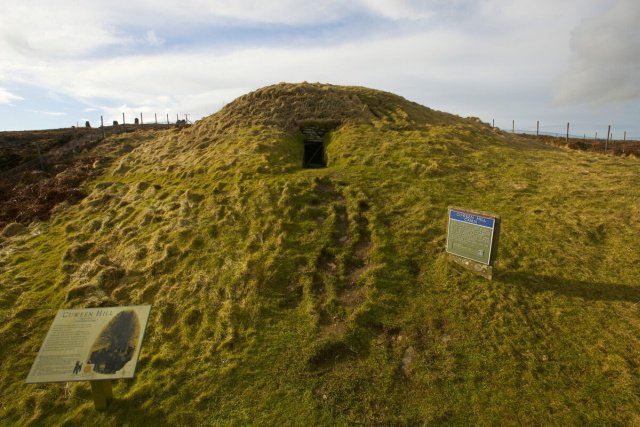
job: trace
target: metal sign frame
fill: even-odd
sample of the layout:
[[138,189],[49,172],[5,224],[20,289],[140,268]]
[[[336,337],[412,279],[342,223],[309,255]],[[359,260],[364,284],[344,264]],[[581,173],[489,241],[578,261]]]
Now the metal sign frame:
[[[497,239],[500,222],[500,216],[480,211],[454,207],[448,207],[448,214],[447,235],[446,244],[446,252],[457,257],[463,258],[472,262],[487,266],[492,266],[494,262],[497,248]],[[486,262],[463,255],[454,251],[449,250],[451,227],[451,221],[457,221],[489,229],[491,230],[491,238],[489,243],[488,256],[488,261]]]

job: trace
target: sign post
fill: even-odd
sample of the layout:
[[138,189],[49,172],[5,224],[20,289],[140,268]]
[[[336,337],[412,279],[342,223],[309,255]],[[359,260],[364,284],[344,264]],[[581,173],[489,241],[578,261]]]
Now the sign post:
[[94,400],[94,406],[96,410],[106,410],[113,398],[112,389],[112,384],[111,380],[99,380],[95,381],[90,381],[92,391],[92,395]]
[[448,221],[447,244],[446,250],[450,255],[453,261],[474,272],[490,280],[492,280],[493,266],[497,252],[500,227],[500,216],[474,210],[452,207],[448,207]]
[[57,313],[27,377],[26,383],[38,383],[90,381],[96,410],[105,410],[113,398],[112,389],[112,379],[133,378],[137,364],[151,307],[147,306],[107,307],[80,309],[60,309]]

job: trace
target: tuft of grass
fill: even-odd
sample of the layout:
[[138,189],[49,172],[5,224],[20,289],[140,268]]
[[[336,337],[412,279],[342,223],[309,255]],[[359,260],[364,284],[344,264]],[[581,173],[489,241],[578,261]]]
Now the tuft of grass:
[[[249,94],[188,129],[164,131],[154,137],[120,136],[127,145],[105,173],[86,185],[87,199],[59,210],[49,223],[32,224],[26,233],[0,240],[0,420],[7,425],[135,424],[172,425],[197,424],[265,425],[428,424],[623,424],[640,422],[639,370],[640,222],[638,159],[592,155],[500,133],[479,122],[433,111],[393,95],[362,88],[302,84],[278,85]],[[154,305],[135,379],[115,383],[115,401],[107,413],[94,413],[87,383],[24,385],[24,380],[57,308],[149,303]],[[450,204],[499,213],[504,220],[494,280],[489,282],[449,263],[445,254],[446,210]],[[337,126],[326,137],[327,169],[302,170],[303,145],[296,124],[311,122]]]

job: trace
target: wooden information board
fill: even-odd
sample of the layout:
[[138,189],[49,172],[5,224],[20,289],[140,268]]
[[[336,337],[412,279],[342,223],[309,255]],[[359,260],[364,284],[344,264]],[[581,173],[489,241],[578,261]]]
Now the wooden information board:
[[109,307],[68,310],[64,309],[58,311],[27,377],[26,383],[37,383],[108,380],[134,377],[136,367],[151,307],[147,306]]

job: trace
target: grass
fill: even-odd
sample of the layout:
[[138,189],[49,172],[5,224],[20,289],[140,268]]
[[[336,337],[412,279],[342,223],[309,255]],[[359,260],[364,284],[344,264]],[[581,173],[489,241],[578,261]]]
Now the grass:
[[[158,425],[541,424],[639,424],[639,367],[640,251],[639,160],[582,153],[497,132],[478,122],[428,110],[391,95],[360,88],[284,84],[251,94],[193,127],[136,143],[136,134],[110,137],[114,147],[121,141],[136,148],[120,154],[106,174],[87,184],[88,198],[61,211],[48,223],[31,224],[27,235],[3,239],[0,249],[0,389],[0,421],[10,425],[154,424]],[[25,385],[24,380],[57,308],[150,303],[154,305],[135,380],[119,380],[113,389],[116,399],[108,412],[94,413],[88,383]],[[494,279],[491,283],[448,262],[445,252],[446,209],[450,204],[498,213],[504,219]],[[327,136],[327,169],[301,170],[303,145],[286,116],[342,124]],[[347,103],[355,119],[335,113],[336,102]],[[274,115],[247,110],[255,102]]]

